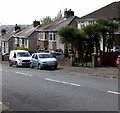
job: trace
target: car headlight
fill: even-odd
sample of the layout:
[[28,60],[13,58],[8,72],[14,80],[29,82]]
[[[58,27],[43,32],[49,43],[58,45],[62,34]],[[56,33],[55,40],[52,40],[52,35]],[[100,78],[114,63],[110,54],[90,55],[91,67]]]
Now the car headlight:
[[22,59],[18,59],[19,62],[22,62]]

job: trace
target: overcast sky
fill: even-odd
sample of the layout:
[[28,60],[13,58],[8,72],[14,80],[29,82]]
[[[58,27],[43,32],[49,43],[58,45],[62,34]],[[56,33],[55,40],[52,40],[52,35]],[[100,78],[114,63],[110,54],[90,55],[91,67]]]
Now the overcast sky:
[[81,17],[94,11],[109,4],[113,2],[117,1],[119,0],[0,0],[0,25],[4,25],[27,24],[32,24],[34,20],[39,20],[46,16],[55,17],[60,10],[64,11],[65,8],[73,10],[76,16]]

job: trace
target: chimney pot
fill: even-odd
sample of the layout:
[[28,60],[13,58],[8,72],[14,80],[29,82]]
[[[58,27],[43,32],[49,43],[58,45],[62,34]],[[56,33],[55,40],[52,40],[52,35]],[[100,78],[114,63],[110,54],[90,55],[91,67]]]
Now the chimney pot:
[[36,21],[36,19],[33,23],[33,27],[38,27],[36,26],[40,25],[40,21]]
[[74,11],[73,11],[70,9],[67,11],[68,10],[64,11],[64,18],[68,18],[72,16],[74,16]]

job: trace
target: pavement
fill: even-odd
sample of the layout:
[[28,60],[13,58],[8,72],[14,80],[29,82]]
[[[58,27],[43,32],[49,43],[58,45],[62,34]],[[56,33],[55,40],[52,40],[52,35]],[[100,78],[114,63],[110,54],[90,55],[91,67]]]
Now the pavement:
[[60,66],[60,68],[64,68],[64,71],[72,73],[79,75],[79,74],[88,75],[94,76],[105,77],[117,79],[120,79],[120,77],[118,67],[96,67],[92,68],[84,67],[76,67],[72,66],[74,67],[68,66]]
[[[65,72],[68,72],[73,73],[79,75],[79,74],[88,75],[94,76],[105,77],[117,79],[120,79],[120,69],[119,71],[118,67],[92,67],[94,68],[87,67],[83,67],[69,66],[60,66],[59,64],[58,69],[62,69],[63,72],[63,68]],[[2,61],[2,63],[7,63],[9,63],[5,61],[5,62]]]

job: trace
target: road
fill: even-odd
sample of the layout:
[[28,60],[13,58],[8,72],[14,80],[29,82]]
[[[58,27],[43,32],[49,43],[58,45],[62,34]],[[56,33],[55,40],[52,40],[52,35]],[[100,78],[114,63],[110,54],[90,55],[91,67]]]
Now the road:
[[9,107],[10,110],[17,111],[118,111],[118,95],[120,95],[120,93],[118,93],[118,80],[116,79],[104,78],[105,77],[90,76],[82,74],[77,74],[70,72],[66,72],[65,73],[64,68],[58,68],[58,70],[51,70],[47,69],[43,70],[34,69],[17,67],[9,67],[8,64],[2,64],[2,69],[1,67],[0,72],[2,72],[2,101],[5,105]]

